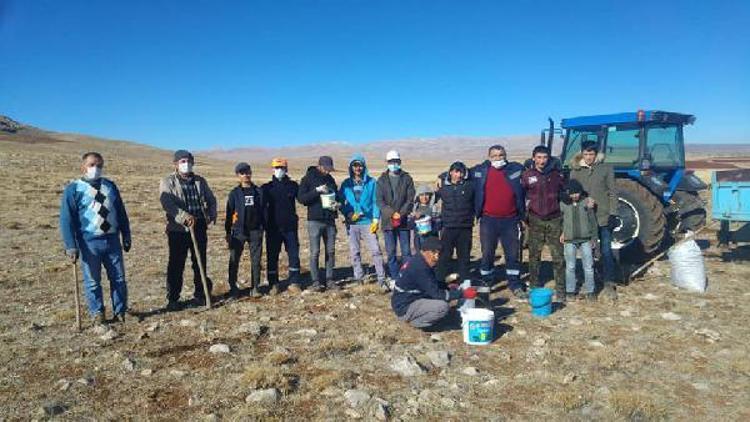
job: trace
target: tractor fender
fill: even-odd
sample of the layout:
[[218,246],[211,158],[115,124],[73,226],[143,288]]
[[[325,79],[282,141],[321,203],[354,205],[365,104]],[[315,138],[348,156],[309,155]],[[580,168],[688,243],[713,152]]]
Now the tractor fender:
[[695,175],[693,171],[689,170],[691,171],[686,171],[676,188],[677,191],[692,192],[697,192],[708,189],[708,185]]

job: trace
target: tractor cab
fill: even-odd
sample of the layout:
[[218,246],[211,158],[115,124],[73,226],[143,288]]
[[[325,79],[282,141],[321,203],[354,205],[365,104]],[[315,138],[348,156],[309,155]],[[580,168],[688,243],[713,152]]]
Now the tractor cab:
[[697,192],[708,188],[703,182],[685,169],[685,156],[683,126],[695,122],[694,115],[652,110],[635,112],[568,118],[562,120],[560,129],[555,129],[551,120],[550,128],[543,131],[542,136],[547,135],[546,145],[552,149],[555,134],[563,134],[564,140],[560,154],[560,160],[564,169],[569,169],[571,161],[577,159],[583,142],[592,141],[596,143],[605,163],[614,166],[619,199],[618,214],[620,224],[614,231],[613,248],[621,248],[636,243],[643,252],[652,253],[661,246],[666,235],[677,231],[694,230],[706,223],[704,204]]

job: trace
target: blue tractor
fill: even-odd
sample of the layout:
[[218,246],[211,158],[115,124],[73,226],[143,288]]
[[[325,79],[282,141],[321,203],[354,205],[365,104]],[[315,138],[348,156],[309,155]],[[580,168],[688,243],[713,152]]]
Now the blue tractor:
[[705,224],[706,217],[705,202],[699,197],[699,192],[709,187],[690,171],[686,171],[683,130],[684,125],[694,123],[695,119],[693,115],[653,110],[646,111],[640,110],[635,112],[568,118],[562,120],[560,129],[556,129],[551,118],[549,128],[542,131],[542,143],[551,148],[556,134],[565,139],[559,159],[563,169],[568,169],[572,159],[580,152],[581,144],[586,141],[595,141],[599,146],[600,153],[606,154],[604,162],[614,166],[619,204],[617,214],[619,218],[618,225],[613,232],[613,249],[634,248],[644,254],[653,254],[675,233],[698,229]]

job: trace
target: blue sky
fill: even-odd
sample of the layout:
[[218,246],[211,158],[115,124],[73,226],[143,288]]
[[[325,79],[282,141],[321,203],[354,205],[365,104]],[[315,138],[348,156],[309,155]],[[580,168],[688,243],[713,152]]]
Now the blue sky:
[[399,138],[450,135],[487,136],[537,133],[547,119],[654,108],[694,113],[699,119],[685,134],[691,142],[750,142],[750,2],[744,1],[511,1],[236,1],[104,1],[0,0],[0,113],[43,128],[133,140],[167,148],[202,148],[299,144],[335,140],[357,142]]

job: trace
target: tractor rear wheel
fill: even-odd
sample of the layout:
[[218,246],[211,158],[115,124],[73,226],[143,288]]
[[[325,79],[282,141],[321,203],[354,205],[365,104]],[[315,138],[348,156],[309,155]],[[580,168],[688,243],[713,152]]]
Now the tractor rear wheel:
[[637,182],[629,179],[617,179],[616,184],[618,195],[618,207],[617,211],[618,225],[613,231],[613,249],[620,249],[631,246],[636,248],[640,252],[647,255],[654,253],[662,245],[666,231],[666,219],[663,206],[657,197]]
[[705,225],[706,219],[706,211],[704,202],[696,192],[676,191],[672,198],[677,204],[679,208],[680,222],[677,232],[683,232],[688,230],[692,231],[696,231]]

